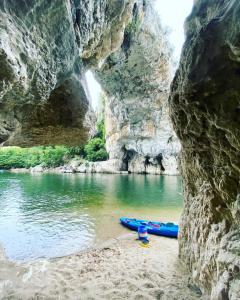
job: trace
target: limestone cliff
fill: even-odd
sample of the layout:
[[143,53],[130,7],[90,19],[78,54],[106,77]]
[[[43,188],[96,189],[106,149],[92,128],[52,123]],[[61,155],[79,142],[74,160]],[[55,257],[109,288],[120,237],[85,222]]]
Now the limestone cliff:
[[170,82],[170,55],[158,16],[154,12],[149,1],[139,0],[101,0],[49,1],[45,0],[29,1],[20,1],[9,0],[0,2],[0,116],[0,143],[7,145],[16,145],[29,146],[39,144],[79,144],[85,142],[94,124],[94,118],[89,102],[84,73],[90,68],[97,70],[99,66],[104,65],[98,73],[100,80],[108,94],[109,100],[106,105],[107,147],[111,159],[116,159],[115,165],[117,169],[129,170],[135,172],[176,173],[177,165],[176,160],[179,146],[169,121],[167,100]]
[[240,49],[240,2],[235,0],[224,0],[220,1],[208,0],[197,0],[193,12],[186,22],[187,38],[182,54],[180,66],[173,83],[170,101],[172,118],[176,132],[181,141],[182,149],[181,167],[185,185],[185,201],[182,219],[180,246],[180,256],[189,266],[197,283],[207,292],[211,293],[212,299],[240,299],[240,190],[239,186],[240,172]]
[[132,15],[133,0],[116,1],[102,0],[93,0],[89,1],[81,0],[68,1],[64,0],[32,0],[28,1],[20,0],[0,1],[0,65],[0,143],[20,145],[53,144],[78,144],[86,140],[91,124],[91,112],[89,115],[89,104],[82,83],[82,75],[89,65],[95,65],[117,49],[122,43],[124,29]]
[[[150,1],[130,0],[5,0],[0,3],[0,143],[28,145],[45,144],[78,144],[86,140],[91,124],[91,111],[85,91],[83,74],[87,69],[102,66],[98,76],[109,97],[106,110],[107,128],[107,146],[112,160],[116,158],[122,170],[158,172],[168,171],[171,159],[176,167],[176,156],[179,146],[169,122],[167,98],[170,79],[169,72],[169,54],[158,18],[151,9]],[[180,65],[171,88],[170,111],[174,126],[183,148],[181,166],[185,184],[185,200],[180,237],[180,256],[189,266],[197,283],[215,299],[240,299],[240,190],[239,186],[240,170],[240,101],[240,0],[195,0],[194,9],[186,24],[187,36]]]
[[133,16],[131,22],[125,29],[123,42],[119,50],[110,55],[98,73],[98,77],[102,85],[108,96],[106,100],[105,114],[106,132],[106,144],[111,160],[116,160],[116,166],[119,170],[144,173],[167,174],[175,174],[178,172],[177,167],[177,157],[180,147],[174,132],[169,118],[168,105],[168,98],[171,79],[171,55],[163,27],[160,22],[159,17],[152,7],[150,2],[141,1],[137,1],[133,8]]

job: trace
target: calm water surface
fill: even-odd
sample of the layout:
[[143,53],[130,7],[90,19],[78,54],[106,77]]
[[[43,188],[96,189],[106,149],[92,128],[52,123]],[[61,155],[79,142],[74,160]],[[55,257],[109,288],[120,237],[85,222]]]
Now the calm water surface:
[[178,221],[182,207],[182,192],[181,177],[174,176],[112,175],[96,174],[92,175],[78,174],[38,174],[34,175],[28,174],[13,174],[5,172],[0,174],[0,243],[5,249],[6,255],[13,260],[28,260],[41,257],[55,257],[70,254],[90,247],[97,243],[118,235],[128,230],[120,226],[118,220],[120,216],[138,217],[159,220]]

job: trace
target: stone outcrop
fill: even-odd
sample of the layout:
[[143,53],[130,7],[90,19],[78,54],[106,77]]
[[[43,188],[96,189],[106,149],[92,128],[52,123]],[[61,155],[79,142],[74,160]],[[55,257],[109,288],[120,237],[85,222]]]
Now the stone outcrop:
[[[111,162],[75,166],[79,172],[94,172],[121,169],[135,172],[172,173],[176,172],[176,158],[180,147],[169,122],[167,101],[170,79],[170,56],[162,28],[148,1],[132,0],[71,0],[35,1],[9,0],[0,2],[0,143],[11,145],[62,144],[78,144],[86,140],[94,119],[87,99],[84,72],[91,67],[95,70],[102,65],[97,75],[108,95],[106,106],[107,148],[110,154]],[[174,126],[182,145],[181,167],[185,185],[185,200],[180,237],[180,257],[189,265],[195,280],[205,293],[211,293],[212,299],[240,299],[240,191],[239,187],[240,169],[240,101],[240,3],[236,0],[195,0],[193,12],[186,22],[187,37],[180,64],[171,88],[170,111]],[[39,167],[32,171],[39,172],[43,170]],[[70,165],[69,172],[74,169]]]
[[124,29],[132,16],[133,0],[116,1],[102,0],[93,0],[89,1],[79,0],[70,1],[64,0],[39,0],[33,1],[9,0],[0,2],[0,131],[0,143],[26,146],[40,144],[78,144],[86,140],[92,123],[91,110],[84,89],[82,75],[89,66],[97,65],[120,46],[122,42]]
[[[120,171],[119,164],[119,159],[113,160],[95,162],[91,162],[78,160],[73,160],[68,163],[68,164],[63,166],[56,169],[55,170],[62,173],[95,173],[116,174],[128,174],[128,172],[124,171]],[[48,170],[46,171],[50,171],[52,170]]]
[[100,80],[108,94],[109,100],[106,105],[107,147],[111,160],[119,159],[120,169],[143,173],[177,173],[176,157],[179,150],[179,146],[169,121],[167,100],[170,83],[170,54],[159,19],[148,1],[138,0],[125,0],[121,1],[97,0],[86,1],[82,0],[69,1],[63,0],[49,2],[45,0],[29,1],[21,1],[8,0],[0,3],[0,117],[0,145],[19,145],[23,146],[57,144],[77,145],[85,142],[94,129],[95,118],[88,101],[88,91],[84,74],[90,67],[94,70],[103,65],[99,75]]
[[174,174],[178,173],[177,165],[177,157],[180,149],[180,145],[175,135],[169,118],[168,105],[168,98],[171,79],[171,55],[163,27],[160,22],[159,17],[152,7],[150,3],[146,4],[146,1],[138,1],[134,4],[133,11],[133,16],[131,21],[125,30],[123,42],[120,48],[108,57],[101,69],[97,74],[99,80],[108,96],[105,105],[106,145],[107,150],[110,156],[110,160],[119,160],[119,166],[120,170],[140,173],[169,174]]
[[185,188],[185,199],[180,238],[180,256],[189,266],[196,281],[204,291],[211,293],[211,299],[240,299],[240,156],[240,2],[235,0],[224,0],[220,1],[208,0],[197,0],[195,4],[193,11],[186,23],[186,32],[187,36],[181,58],[180,66],[177,72],[171,88],[170,109],[175,129],[182,145],[181,165]]
[[[0,144],[26,146],[40,144],[80,144],[86,140],[94,119],[88,102],[84,76],[85,70],[101,68],[97,75],[109,97],[106,105],[107,147],[112,162],[91,164],[89,169],[79,163],[78,172],[118,169],[137,172],[172,173],[176,172],[176,158],[180,147],[169,121],[167,100],[170,80],[170,56],[161,25],[150,5],[150,1],[142,0],[34,0],[7,0],[0,2]],[[238,0],[195,0],[193,12],[186,22],[187,37],[180,64],[171,88],[170,111],[174,126],[182,145],[181,167],[185,185],[185,200],[180,237],[180,256],[189,266],[198,285],[214,299],[240,299],[240,293],[240,141],[240,4]],[[39,168],[33,171],[43,171]]]

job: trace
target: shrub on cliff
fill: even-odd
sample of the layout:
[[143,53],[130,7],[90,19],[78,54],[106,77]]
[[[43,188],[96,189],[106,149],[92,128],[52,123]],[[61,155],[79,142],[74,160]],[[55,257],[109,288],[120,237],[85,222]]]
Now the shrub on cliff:
[[97,127],[97,134],[91,139],[89,141],[85,146],[84,149],[84,154],[85,158],[89,161],[104,161],[108,159],[108,153],[106,152],[105,145],[105,125],[103,120],[100,122],[98,122]]
[[84,148],[85,153],[86,155],[86,159],[89,161],[101,161],[106,160],[108,159],[108,155],[105,149],[105,144],[101,138],[96,137],[94,138],[93,138],[88,142]]

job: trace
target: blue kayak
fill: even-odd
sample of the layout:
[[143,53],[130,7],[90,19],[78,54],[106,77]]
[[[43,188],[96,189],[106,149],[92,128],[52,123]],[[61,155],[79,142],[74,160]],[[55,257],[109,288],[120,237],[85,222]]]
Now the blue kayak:
[[121,218],[120,219],[120,223],[124,226],[132,230],[137,231],[138,231],[138,227],[142,225],[145,225],[149,234],[153,234],[157,235],[170,237],[177,238],[179,226],[173,223],[152,222],[150,221],[127,218],[123,217]]

